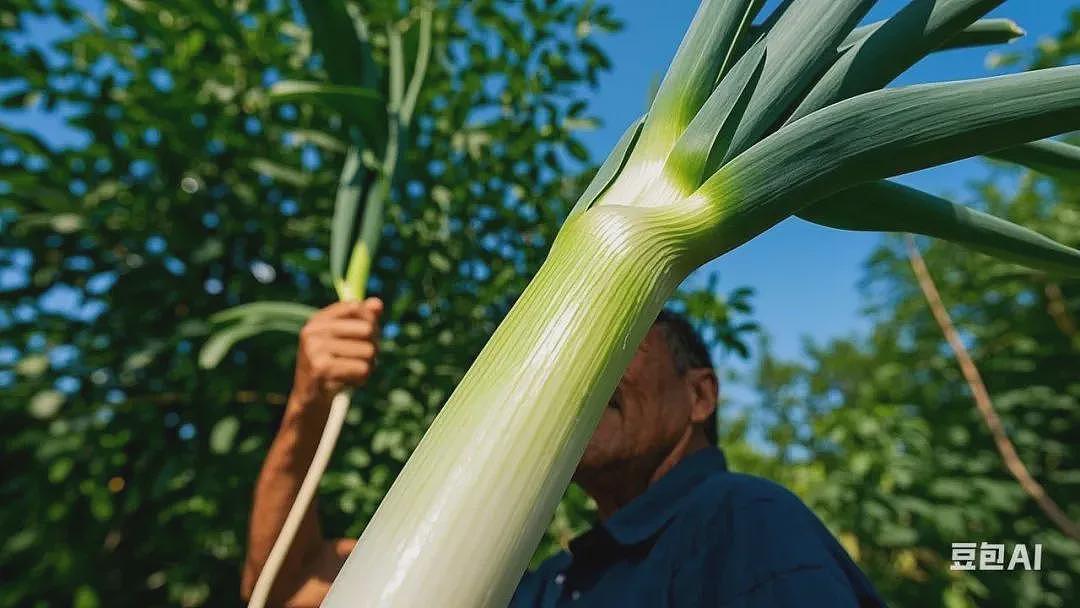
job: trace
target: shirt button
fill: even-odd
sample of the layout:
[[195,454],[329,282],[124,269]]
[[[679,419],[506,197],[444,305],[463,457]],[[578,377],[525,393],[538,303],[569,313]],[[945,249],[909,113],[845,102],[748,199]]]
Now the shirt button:
[[574,590],[570,595],[571,600],[575,601],[579,599],[581,595],[580,591]]
[[564,584],[565,578],[565,574],[561,573],[560,573],[555,576],[554,580],[555,584],[560,585]]

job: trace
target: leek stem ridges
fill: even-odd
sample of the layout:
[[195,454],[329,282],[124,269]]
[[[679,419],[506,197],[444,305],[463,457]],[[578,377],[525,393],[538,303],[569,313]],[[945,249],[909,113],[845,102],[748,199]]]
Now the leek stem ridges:
[[[369,524],[324,605],[393,606],[437,605],[448,606],[505,605],[569,479],[620,375],[660,308],[691,268],[694,217],[666,209],[605,206],[590,209],[567,222],[538,274],[492,337],[433,424]],[[440,568],[447,563],[460,564],[452,574]],[[499,510],[486,507],[498,495]],[[378,555],[365,547],[379,547]]]

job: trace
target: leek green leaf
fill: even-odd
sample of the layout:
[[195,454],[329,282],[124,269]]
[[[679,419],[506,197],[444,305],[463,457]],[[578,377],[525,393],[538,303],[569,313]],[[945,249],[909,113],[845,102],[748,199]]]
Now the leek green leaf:
[[409,63],[413,65],[412,73],[399,110],[399,119],[405,126],[410,125],[422,84],[426,73],[431,51],[433,18],[431,6],[422,3],[419,20],[419,30],[414,51],[410,56]]
[[645,117],[643,116],[632,123],[622,135],[609,155],[597,172],[571,211],[571,216],[586,210],[601,196],[621,172],[641,132]]
[[335,283],[344,280],[349,254],[354,241],[360,213],[360,200],[363,195],[365,171],[361,159],[361,152],[357,146],[349,146],[336,193],[332,219],[329,252],[331,275]]
[[367,189],[358,236],[353,243],[344,279],[340,281],[335,280],[335,285],[339,298],[343,300],[358,300],[363,298],[366,288],[366,284],[382,232],[383,224],[384,207],[390,196],[390,185],[393,177],[391,173],[384,172],[376,177]]
[[635,153],[635,158],[662,160],[708,98],[719,75],[729,63],[734,63],[733,52],[738,36],[748,24],[760,3],[756,0],[705,0],[700,6],[662,82],[648,113]]
[[269,331],[279,331],[289,333],[298,333],[303,326],[304,322],[282,318],[255,322],[243,322],[231,325],[210,335],[199,352],[198,361],[200,366],[205,369],[210,369],[216,367],[235,344],[250,337]]
[[219,312],[210,317],[211,323],[224,326],[210,335],[199,352],[199,365],[205,368],[216,367],[232,347],[239,341],[266,331],[283,331],[297,334],[309,318],[318,310],[311,306],[291,302],[273,301],[262,301],[236,306]]
[[846,230],[910,232],[947,240],[996,257],[1039,270],[1080,277],[1080,252],[1024,227],[994,216],[903,185],[887,181],[878,181],[860,185],[833,195],[809,207],[799,214],[802,218],[818,224]]
[[[936,50],[946,50],[1003,44],[1008,43],[1027,34],[1012,19],[994,18],[977,20],[955,34]],[[883,20],[855,28],[839,48],[843,50],[855,44],[887,22]]]
[[918,170],[1080,128],[1080,66],[1069,66],[985,79],[906,87],[872,92],[834,104],[786,126],[723,167],[700,187],[694,197],[713,204],[726,220],[718,247],[724,251],[741,243],[811,203],[860,183]]
[[776,7],[760,25],[753,26],[750,31],[754,37],[754,43],[762,36],[771,30],[790,7],[795,0],[782,0],[780,4]]
[[314,307],[298,303],[283,301],[261,301],[241,305],[220,311],[210,317],[211,322],[217,324],[244,322],[254,322],[272,319],[293,319],[298,320],[302,323],[308,319],[318,310]]
[[665,170],[671,178],[691,192],[698,187],[726,154],[737,127],[761,73],[766,58],[766,46],[760,41],[744,55],[713,92],[673,149],[666,163]]
[[1001,150],[987,155],[991,158],[1015,163],[1064,181],[1075,183],[1080,183],[1080,147],[1063,142],[1052,140],[1043,140]]
[[774,26],[764,34],[767,53],[762,75],[736,132],[724,162],[728,161],[754,144],[788,113],[792,105],[805,94],[806,90],[836,57],[837,47],[874,3],[873,0],[794,0],[778,18]]
[[789,119],[789,123],[836,101],[883,87],[960,30],[1005,0],[915,0],[888,20],[873,27],[862,37],[848,47],[814,86]]
[[1010,19],[984,19],[976,22],[948,40],[939,50],[960,49],[1009,43],[1018,38],[1022,37],[1027,33],[1020,26]]
[[661,81],[661,75],[658,73],[654,73],[650,82],[646,95],[645,111],[647,112],[649,107],[654,103]]

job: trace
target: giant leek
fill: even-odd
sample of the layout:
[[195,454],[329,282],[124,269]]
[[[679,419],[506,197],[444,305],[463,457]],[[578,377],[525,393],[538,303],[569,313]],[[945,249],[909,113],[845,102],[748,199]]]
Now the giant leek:
[[546,260],[457,387],[400,474],[332,586],[325,606],[501,606],[507,603],[629,359],[666,299],[690,272],[793,215],[842,228],[910,231],[944,238],[1051,273],[1080,274],[1080,253],[1004,221],[880,180],[978,154],[1030,160],[1033,167],[1068,167],[1076,151],[1065,145],[1028,143],[1080,128],[1080,67],[1062,67],[990,79],[881,89],[921,57],[940,48],[1009,40],[1017,31],[1007,22],[976,22],[1001,0],[915,0],[889,21],[854,29],[874,3],[870,0],[791,0],[759,26],[750,26],[762,6],[759,0],[704,0],[645,118],[631,125],[563,225]]

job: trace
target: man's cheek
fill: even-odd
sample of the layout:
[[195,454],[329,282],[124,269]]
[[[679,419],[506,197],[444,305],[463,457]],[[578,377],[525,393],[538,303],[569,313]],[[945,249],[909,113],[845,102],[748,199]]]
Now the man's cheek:
[[605,444],[609,444],[613,442],[619,433],[621,425],[618,412],[608,409],[603,412],[599,422],[592,436],[591,442]]

